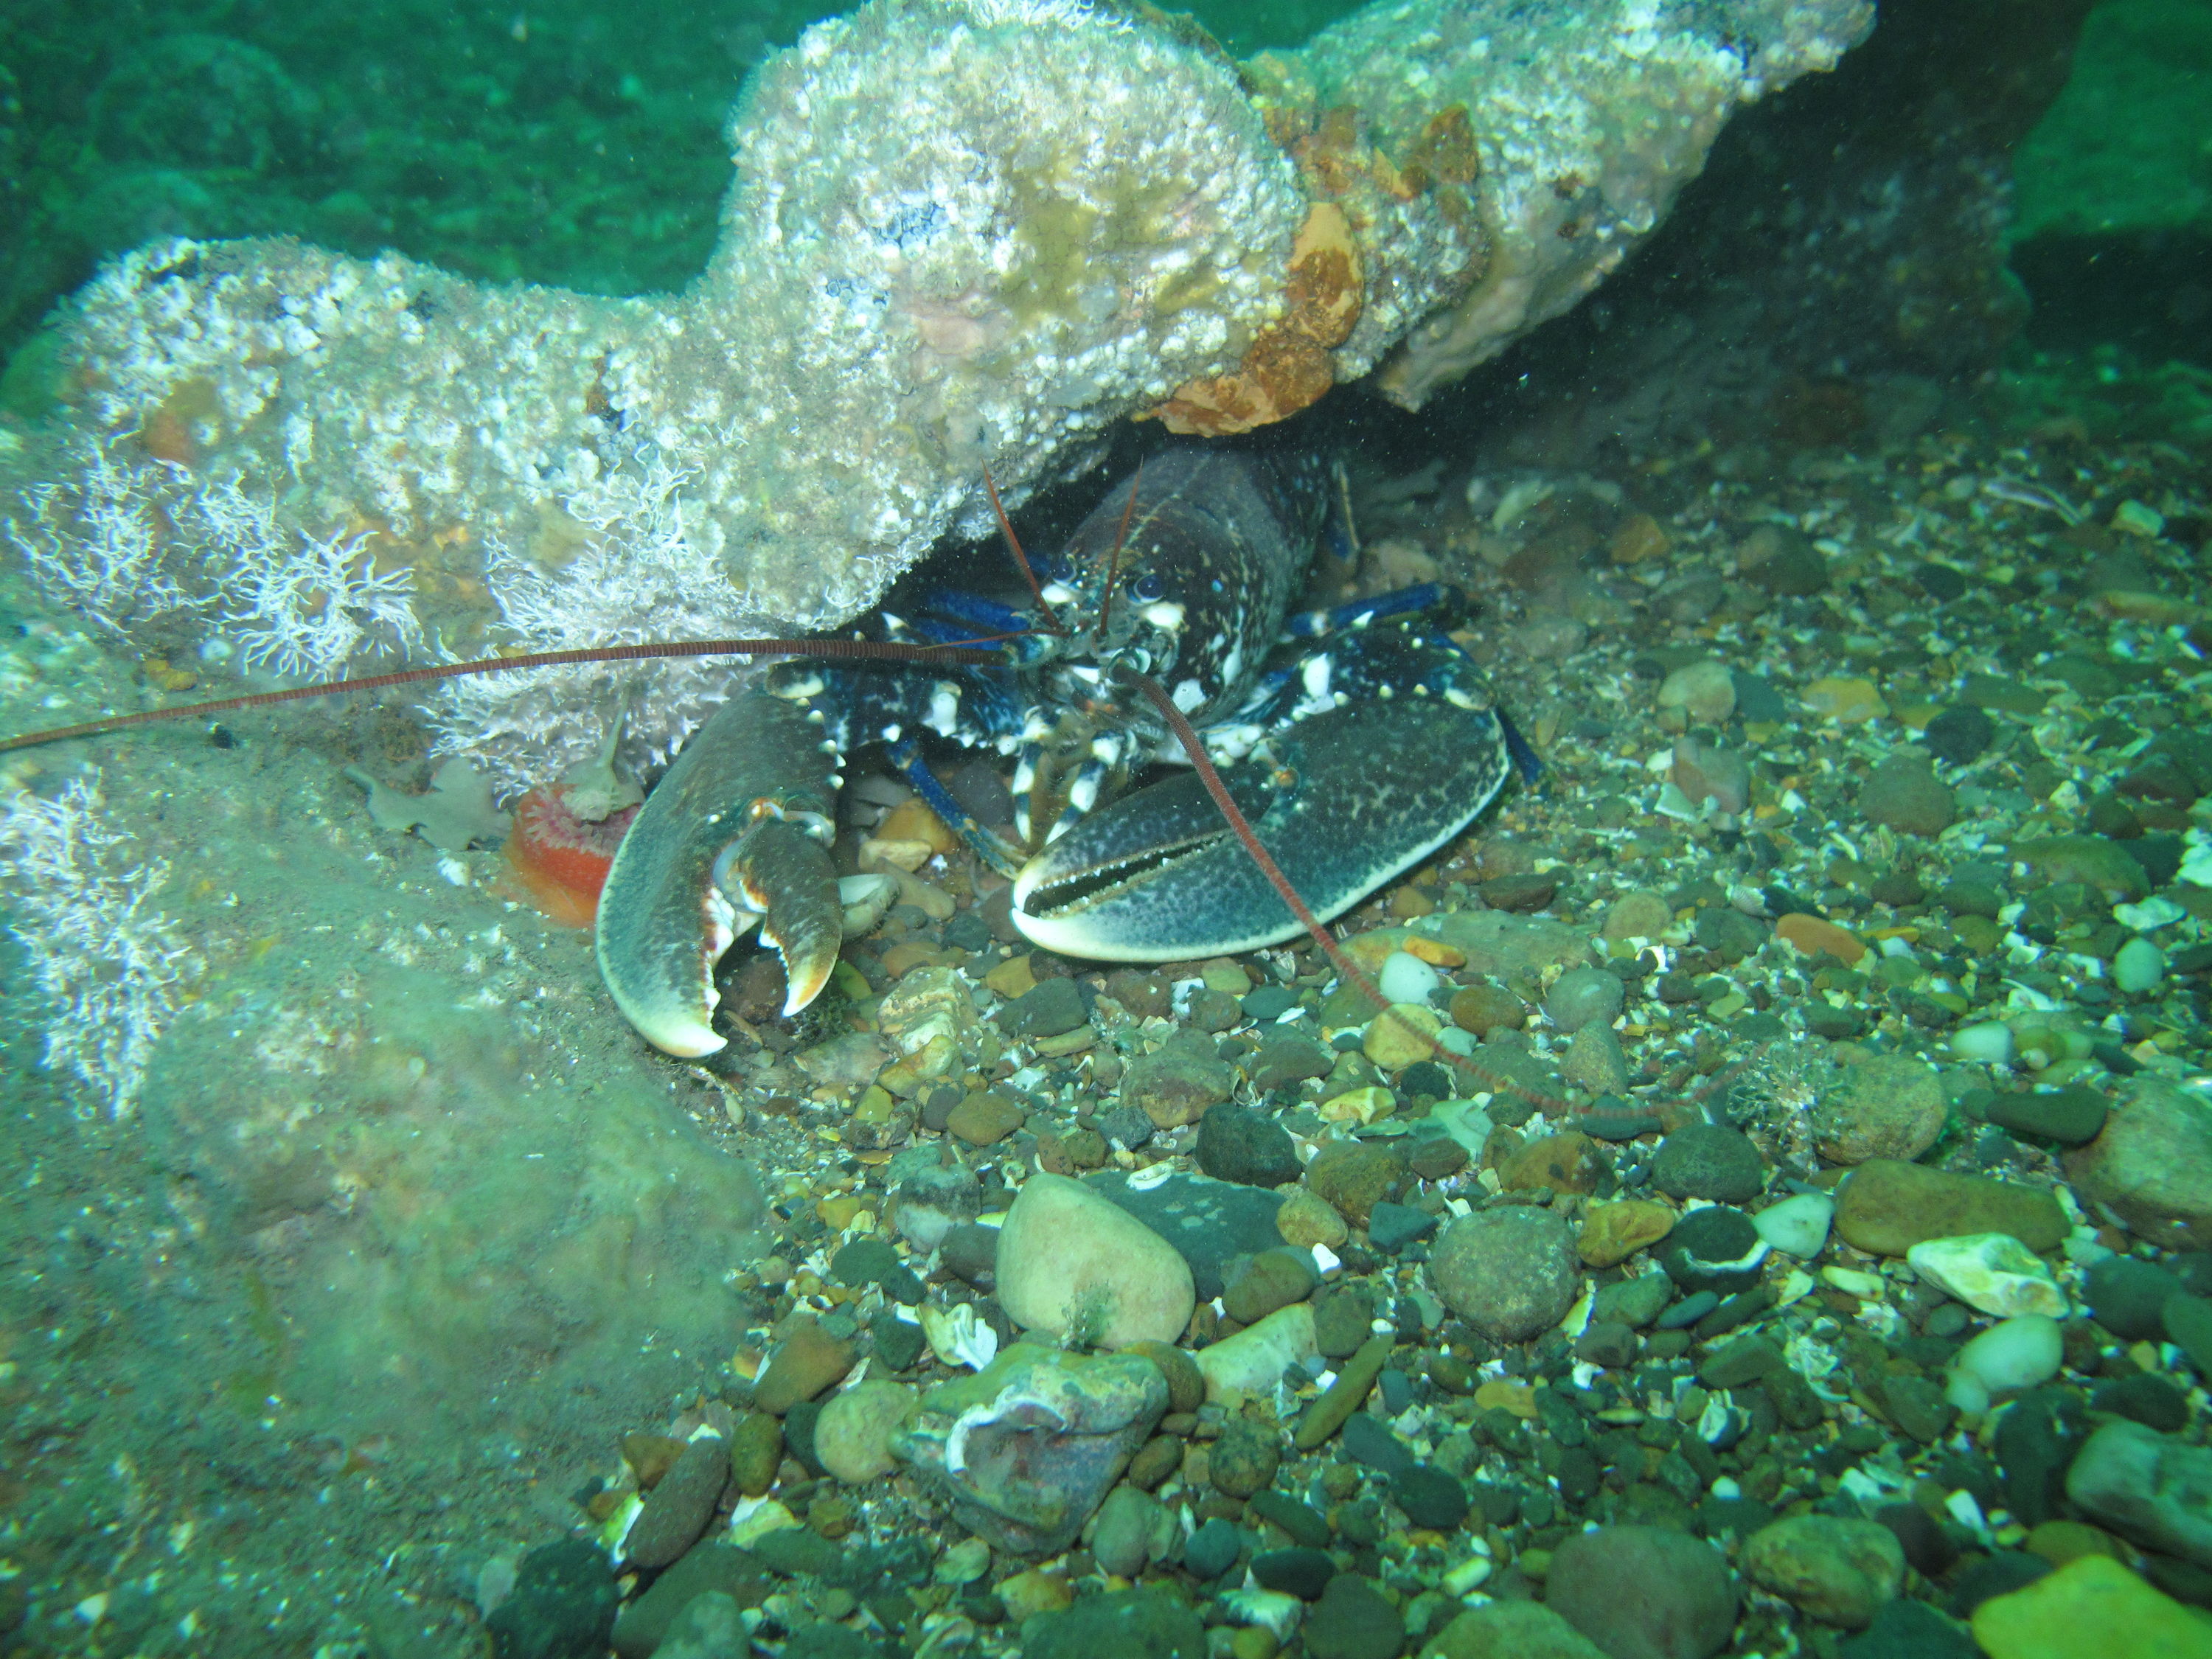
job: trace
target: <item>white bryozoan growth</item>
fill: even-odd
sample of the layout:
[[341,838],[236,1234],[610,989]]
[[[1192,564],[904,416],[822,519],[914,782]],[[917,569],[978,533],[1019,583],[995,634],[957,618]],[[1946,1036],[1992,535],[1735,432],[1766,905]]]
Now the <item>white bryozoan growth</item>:
[[0,872],[12,892],[15,936],[21,941],[51,1010],[43,1059],[48,1069],[71,1071],[118,1120],[132,1112],[156,1042],[179,1006],[179,988],[201,966],[198,957],[152,901],[169,874],[165,860],[135,861],[136,838],[106,827],[95,780],[75,779],[52,799],[21,791],[0,800]]

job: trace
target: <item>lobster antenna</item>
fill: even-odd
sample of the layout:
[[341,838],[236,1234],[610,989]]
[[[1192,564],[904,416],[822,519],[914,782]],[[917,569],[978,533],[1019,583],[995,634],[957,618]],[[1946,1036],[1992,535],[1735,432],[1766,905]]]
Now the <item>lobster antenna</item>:
[[209,716],[248,708],[436,680],[563,665],[712,655],[792,656],[986,664],[1000,660],[999,653],[969,646],[919,646],[891,642],[826,638],[823,639],[729,639],[654,642],[565,649],[425,665],[368,676],[106,716],[76,724],[0,738],[0,753],[154,723]]
[[1129,494],[1109,555],[1107,575],[1101,603],[1097,633],[1099,639],[1103,641],[1117,579],[1119,562],[1132,523],[1142,475],[1143,463],[1140,458],[1133,475]]
[[1065,637],[1068,631],[1044,599],[1039,582],[1006,512],[989,468],[985,466],[983,474],[988,493],[1003,536],[1013,557],[1034,597],[1040,612],[1044,617],[1054,633]]
[[[1358,965],[1316,916],[1259,841],[1248,819],[1234,802],[1197,732],[1158,682],[1150,675],[1132,670],[1129,675],[1162,715],[1184,749],[1210,797],[1259,870],[1335,967],[1382,1012],[1377,1017],[1387,1017],[1391,1006],[1370,975]],[[1541,1107],[1559,1103],[1551,1097],[1498,1073],[1428,1037],[1433,1053],[1440,1059],[1469,1073],[1494,1091],[1514,1094]]]

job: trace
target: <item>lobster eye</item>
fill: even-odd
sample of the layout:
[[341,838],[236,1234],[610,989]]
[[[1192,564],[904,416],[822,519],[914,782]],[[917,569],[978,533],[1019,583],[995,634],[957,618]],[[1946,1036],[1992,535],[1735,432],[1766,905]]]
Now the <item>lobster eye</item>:
[[1158,573],[1148,571],[1139,575],[1132,585],[1131,591],[1136,599],[1145,603],[1152,603],[1160,599],[1164,590],[1163,580]]

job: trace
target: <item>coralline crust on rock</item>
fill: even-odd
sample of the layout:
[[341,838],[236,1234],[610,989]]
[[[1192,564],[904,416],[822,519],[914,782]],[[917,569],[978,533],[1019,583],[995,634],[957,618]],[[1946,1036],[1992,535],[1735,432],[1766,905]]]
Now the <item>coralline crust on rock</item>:
[[[165,650],[234,623],[240,596],[218,592],[166,505],[235,485],[270,520],[270,545],[334,539],[408,596],[412,623],[325,651],[334,658],[435,638],[447,649],[538,648],[827,628],[855,617],[947,532],[986,532],[985,468],[1012,500],[1084,464],[1110,423],[1148,410],[1182,431],[1233,432],[1285,416],[1398,350],[1376,383],[1408,407],[1589,290],[1660,217],[1733,106],[1835,60],[1867,27],[1866,0],[1738,0],[1711,9],[1415,1],[1369,8],[1296,51],[1237,67],[1195,31],[1053,0],[882,0],[812,27],[753,77],[729,127],[737,173],[708,270],[684,294],[623,300],[470,283],[397,256],[354,260],[284,239],[153,244],[111,264],[68,307],[58,327],[64,422],[26,446],[32,485],[1,519],[49,593],[78,602],[117,519],[136,516],[140,574],[177,590]],[[543,681],[498,676],[448,696],[446,744],[486,758],[509,786],[586,759],[605,722],[627,711],[630,750],[665,755],[739,670],[635,665]]]

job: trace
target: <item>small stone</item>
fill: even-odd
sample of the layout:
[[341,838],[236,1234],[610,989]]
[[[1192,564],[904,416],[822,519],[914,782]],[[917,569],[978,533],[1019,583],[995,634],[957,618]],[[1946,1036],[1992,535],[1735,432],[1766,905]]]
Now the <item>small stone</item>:
[[1437,1050],[1435,1039],[1443,1023],[1439,1016],[1425,1006],[1398,1002],[1385,1008],[1370,1023],[1361,1050],[1368,1060],[1385,1072],[1396,1072],[1417,1062],[1431,1059]]
[[2050,1193],[1990,1177],[1966,1176],[1896,1160],[1874,1159],[1859,1165],[1840,1190],[1834,1225],[1845,1242],[1872,1255],[1899,1256],[1925,1239],[1993,1231],[2007,1232],[2036,1253],[2055,1249],[2069,1233],[2069,1224],[2057,1200]]
[[[1726,665],[1711,658],[1674,669],[1662,680],[1655,701],[1660,711],[1674,711],[1691,722],[1709,726],[1724,725],[1735,708],[1735,694],[1733,678]],[[1682,729],[1679,719],[1672,729]]]
[[2212,1449],[2156,1433],[2136,1422],[2121,1420],[2106,1424],[2091,1435],[2066,1472],[2066,1498],[2092,1520],[2142,1547],[2180,1557],[2201,1568],[2212,1569]]
[[1501,1186],[1506,1192],[1548,1188],[1555,1193],[1589,1194],[1610,1173],[1590,1139],[1579,1132],[1569,1131],[1526,1142],[1496,1166]]
[[1173,1128],[1199,1121],[1211,1107],[1230,1099],[1235,1084],[1235,1070],[1218,1058],[1212,1038],[1199,1031],[1178,1030],[1157,1050],[1130,1061],[1122,1081],[1122,1103],[1139,1108],[1158,1128]]
[[1630,1086],[1631,1074],[1620,1039],[1608,1023],[1592,1023],[1577,1030],[1571,1038],[1561,1071],[1567,1084],[1592,1096],[1620,1094]]
[[1859,792],[1857,805],[1862,814],[1870,821],[1901,833],[1931,837],[1939,835],[1956,820],[1956,805],[1954,792],[1936,778],[1930,761],[1910,751],[1893,754],[1876,765]]
[[1200,1120],[1195,1154],[1200,1171],[1213,1178],[1259,1187],[1279,1187],[1298,1180],[1303,1169],[1290,1135],[1272,1115],[1254,1109],[1224,1103],[1210,1109]]
[[1431,965],[1402,949],[1388,955],[1374,977],[1388,1004],[1409,1004],[1427,1006],[1431,995],[1445,983],[1443,975]]
[[2147,1074],[2129,1079],[2123,1098],[2094,1141],[2065,1156],[2066,1172],[2085,1208],[2095,1204],[2108,1206],[2136,1235],[2169,1249],[2212,1249],[2212,1114],[2191,1092],[2164,1079]]
[[511,1594],[485,1620],[489,1650],[506,1659],[593,1659],[606,1651],[623,1595],[604,1548],[589,1538],[567,1537],[531,1551],[522,1559]]
[[1173,1516],[1150,1493],[1125,1484],[1110,1492],[1097,1514],[1091,1541],[1092,1558],[1103,1571],[1120,1577],[1133,1577],[1164,1554],[1176,1533]]
[[1909,1249],[1905,1259],[1924,1279],[1978,1311],[2001,1318],[2035,1313],[2063,1319],[2069,1311],[2067,1298],[2042,1260],[2007,1233],[1984,1233],[1923,1241]]
[[1530,1601],[1498,1601],[1467,1608],[1421,1650],[1421,1659],[1611,1659],[1607,1655],[1547,1605]]
[[1409,1245],[1429,1237],[1437,1228],[1437,1218],[1422,1210],[1381,1200],[1371,1209],[1368,1224],[1369,1241],[1373,1249],[1386,1255],[1397,1255]]
[[1243,1550],[1243,1534],[1235,1524],[1217,1516],[1200,1524],[1184,1544],[1183,1566],[1193,1577],[1205,1583],[1219,1577],[1235,1565]]
[[2112,902],[2141,900],[2149,893],[2151,884],[2141,864],[2127,847],[2102,836],[2081,835],[2049,837],[2014,843],[2007,851],[2011,860],[2027,866],[2045,882],[2055,884],[2081,883],[2097,889]]
[[1610,1369],[1624,1369],[1635,1364],[1643,1346],[1634,1328],[1626,1324],[1594,1319],[1576,1342],[1574,1352],[1577,1360]]
[[1821,677],[1807,684],[1802,695],[1804,706],[1815,718],[1832,720],[1842,725],[1859,725],[1886,716],[1890,711],[1872,682],[1859,677]]
[[1741,1211],[1716,1204],[1695,1209],[1682,1216],[1653,1254],[1662,1267],[1683,1290],[1718,1294],[1743,1290],[1756,1283],[1768,1248],[1750,1220]]
[[1248,1498],[1273,1484],[1280,1460],[1280,1445],[1277,1433],[1244,1417],[1232,1419],[1211,1446],[1208,1464],[1209,1477],[1216,1488],[1231,1498]]
[[1351,1413],[1342,1426],[1340,1442],[1344,1455],[1354,1463],[1394,1476],[1413,1467],[1415,1459],[1412,1451],[1382,1419],[1364,1412]]
[[1429,1463],[1416,1463],[1392,1478],[1391,1496],[1414,1526],[1434,1531],[1450,1533],[1462,1522],[1472,1504],[1463,1485],[1449,1473]]
[[1316,1194],[1302,1187],[1287,1194],[1277,1212],[1276,1225],[1285,1243],[1308,1249],[1319,1244],[1333,1249],[1343,1244],[1349,1237],[1349,1226],[1341,1214]]
[[1975,1639],[1989,1659],[2135,1659],[2154,1653],[2168,1659],[2212,1659],[2212,1637],[2202,1618],[2157,1590],[2106,1554],[2084,1555],[2018,1590],[1985,1599],[1973,1610],[1972,1626]]
[[2212,1299],[2183,1293],[2170,1299],[2163,1308],[2163,1320],[2168,1338],[2181,1348],[2201,1377],[2212,1378]]
[[1480,1212],[1453,1221],[1433,1244],[1426,1270],[1428,1281],[1448,1306],[1481,1334],[1498,1341],[1523,1341],[1557,1324],[1572,1304],[1578,1283],[1574,1241],[1564,1222],[1545,1211],[1516,1206]]
[[1500,986],[1486,982],[1468,986],[1455,992],[1449,1003],[1449,1014],[1455,1025],[1480,1037],[1496,1030],[1519,1030],[1527,1023],[1528,1009],[1519,998]]
[[1706,1659],[1724,1647],[1735,1625],[1739,1595],[1725,1559],[1712,1546],[1681,1532],[1655,1527],[1615,1525],[1576,1534],[1558,1545],[1545,1576],[1546,1603],[1614,1659]]
[[993,1092],[977,1092],[968,1094],[947,1117],[947,1132],[971,1146],[981,1146],[994,1145],[1022,1127],[1026,1116],[1022,1109],[1004,1097]]
[[1622,895],[1607,907],[1600,932],[1607,940],[1657,938],[1674,924],[1674,914],[1664,899],[1650,892],[1637,891]]
[[1207,1346],[1192,1358],[1205,1380],[1206,1398],[1218,1401],[1242,1395],[1269,1395],[1291,1369],[1311,1358],[1316,1352],[1315,1310],[1308,1304],[1301,1303],[1283,1308],[1254,1325]]
[[1865,957],[1867,947],[1856,936],[1838,925],[1799,911],[1780,916],[1775,925],[1776,934],[1808,957],[1825,953],[1848,965],[1855,964]]
[[1697,1366],[1697,1379],[1709,1389],[1720,1390],[1747,1387],[1762,1380],[1788,1363],[1779,1348],[1762,1335],[1743,1337],[1707,1352]]
[[1758,1235],[1775,1249],[1807,1261],[1819,1255],[1826,1245],[1835,1208],[1835,1200],[1820,1194],[1800,1194],[1765,1207],[1752,1218]]
[[1350,1572],[1334,1577],[1304,1624],[1303,1638],[1310,1659],[1397,1659],[1406,1639],[1403,1620],[1398,1607],[1366,1578]]
[[1223,1302],[1227,1315],[1242,1325],[1251,1326],[1279,1309],[1306,1299],[1319,1281],[1310,1255],[1304,1252],[1286,1249],[1267,1251],[1232,1263],[1224,1275]]
[[2187,1396],[2169,1380],[2154,1373],[2140,1372],[2106,1383],[2096,1390],[2090,1401],[2092,1408],[2132,1420],[2160,1433],[2175,1433],[2186,1427],[2191,1417]]
[[895,1465],[890,1444],[916,1398],[913,1390],[893,1381],[870,1379],[840,1392],[828,1401],[817,1421],[813,1446],[818,1461],[832,1477],[848,1485],[866,1483],[889,1473]]
[[1781,597],[1807,597],[1826,590],[1830,583],[1825,556],[1802,530],[1767,522],[1755,526],[1738,544],[1734,553],[1738,573],[1765,591]]
[[1462,1172],[1471,1161],[1468,1148],[1447,1136],[1437,1136],[1415,1142],[1409,1152],[1408,1171],[1420,1181],[1434,1182],[1444,1181]]
[[1693,1121],[1664,1138],[1651,1165],[1651,1182],[1662,1191],[1676,1199],[1703,1199],[1720,1203],[1741,1204],[1755,1198],[1764,1190],[1766,1176],[1765,1162],[1754,1143],[1743,1133],[1720,1124]]
[[1853,1630],[1866,1628],[1882,1604],[1895,1598],[1902,1588],[1905,1563],[1895,1534],[1876,1522],[1820,1514],[1786,1516],[1745,1539],[1740,1559],[1743,1572],[1754,1583],[1821,1622]]
[[1364,1286],[1354,1281],[1326,1286],[1314,1301],[1316,1350],[1331,1360],[1350,1358],[1368,1340],[1374,1314],[1373,1298]]
[[703,1532],[732,1474],[727,1444],[717,1437],[705,1436],[689,1443],[647,1495],[623,1544],[623,1556],[627,1564],[644,1570],[668,1566],[690,1549]]
[[1609,1023],[1620,1015],[1625,1002],[1625,988],[1618,976],[1600,968],[1582,967],[1567,969],[1553,983],[1544,999],[1544,1012],[1552,1023],[1564,1031],[1573,1033],[1593,1022]]
[[1663,1273],[1646,1273],[1639,1276],[1599,1287],[1593,1301],[1592,1321],[1618,1323],[1632,1330],[1643,1330],[1657,1319],[1674,1294],[1674,1284]]
[[1998,731],[1991,717],[1980,708],[1955,705],[1941,711],[1928,724],[1922,734],[1923,739],[1939,759],[1951,765],[1964,766],[1982,756],[1995,740]]
[[1404,1154],[1394,1146],[1380,1142],[1334,1141],[1325,1145],[1304,1169],[1305,1185],[1351,1221],[1364,1227],[1375,1203],[1395,1194],[1405,1178]]
[[1594,1268],[1609,1267],[1665,1237],[1674,1224],[1675,1213],[1669,1206],[1651,1200],[1632,1200],[1591,1206],[1585,1212],[1577,1237],[1577,1251],[1582,1261]]
[[999,1233],[995,1269],[997,1301],[1018,1326],[1111,1348],[1141,1340],[1175,1341],[1182,1334],[1196,1302],[1191,1267],[1167,1241],[1108,1199],[1070,1179],[1039,1173],[1024,1183]]
[[997,1011],[994,1019],[1000,1031],[1009,1037],[1034,1039],[1060,1036],[1075,1030],[1088,1022],[1091,1014],[1077,980],[1062,976],[1042,980]]
[[1301,1601],[1318,1601],[1339,1571],[1334,1559],[1323,1550],[1297,1547],[1285,1550],[1263,1552],[1255,1555],[1250,1564],[1251,1577],[1264,1589],[1298,1597]]
[[1139,1355],[1152,1361],[1162,1373],[1169,1389],[1169,1409],[1170,1413],[1195,1413],[1206,1400],[1206,1378],[1189,1352],[1165,1342],[1141,1341],[1131,1344],[1125,1352]]
[[2095,1139],[2106,1121],[2109,1109],[2104,1097],[2093,1090],[2078,1086],[2061,1089],[2009,1091],[1997,1095],[1987,1109],[1987,1119],[2018,1137],[2053,1142],[2064,1146],[2080,1146]]
[[729,1443],[732,1483],[741,1495],[754,1498],[766,1494],[773,1486],[783,1451],[783,1427],[777,1419],[763,1412],[754,1411],[739,1419],[733,1427]]
[[1940,1076],[1931,1066],[1904,1056],[1876,1055],[1845,1068],[1832,1085],[1822,1090],[1811,1112],[1811,1123],[1817,1151],[1831,1163],[1856,1165],[1877,1158],[1911,1162],[1928,1150],[1942,1135],[1948,1114],[1948,1101]]
[[757,1409],[780,1417],[800,1401],[811,1399],[842,1379],[851,1369],[858,1352],[851,1340],[832,1335],[811,1315],[799,1313],[786,1322],[781,1345],[755,1383],[754,1403]]
[[[1954,1380],[1970,1380],[1989,1395],[1999,1395],[2032,1388],[2056,1375],[2063,1360],[2063,1337],[2057,1322],[2045,1316],[2028,1315],[1999,1322],[1977,1335],[1959,1350],[1952,1362]],[[1954,1386],[1951,1397],[1964,1407],[1978,1404],[1970,1399],[1961,1399]]]
[[[1008,1603],[1009,1621],[1019,1627],[1024,1659],[1103,1659],[1103,1655],[1127,1656],[1128,1659],[1201,1659],[1207,1650],[1205,1629],[1197,1613],[1176,1593],[1162,1587],[1146,1587],[1085,1597],[1045,1613],[1033,1625],[1014,1616],[1012,1603]],[[998,1592],[1004,1601],[1005,1585]]]
[[1337,1433],[1346,1420],[1362,1405],[1387,1360],[1392,1344],[1388,1336],[1370,1336],[1341,1367],[1336,1379],[1322,1395],[1305,1408],[1293,1433],[1293,1445],[1301,1452],[1311,1452]]
[[1270,1031],[1261,1034],[1256,1048],[1242,1062],[1254,1093],[1262,1095],[1294,1087],[1298,1082],[1327,1076],[1333,1064],[1334,1055],[1309,1037],[1289,1031]]
[[1560,878],[1555,872],[1528,872],[1495,876],[1479,884],[1478,890],[1485,904],[1491,909],[1510,914],[1529,915],[1547,908],[1556,894]]

